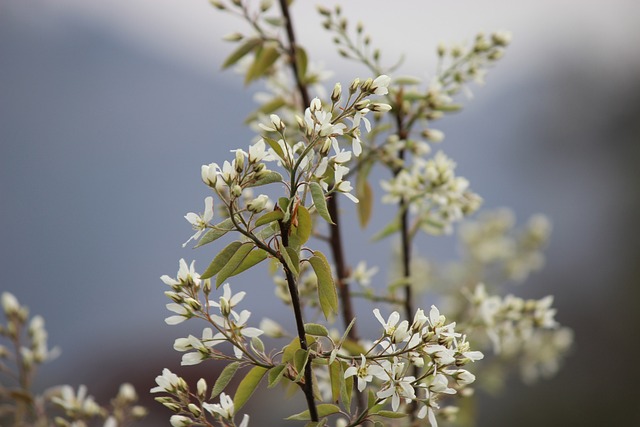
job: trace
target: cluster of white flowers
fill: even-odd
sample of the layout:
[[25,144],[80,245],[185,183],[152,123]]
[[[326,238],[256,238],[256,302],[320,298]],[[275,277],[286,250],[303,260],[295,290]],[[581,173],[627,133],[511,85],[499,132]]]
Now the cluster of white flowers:
[[530,382],[540,375],[548,376],[556,372],[560,360],[569,349],[572,339],[571,331],[566,328],[561,328],[554,318],[556,311],[552,306],[553,296],[548,296],[538,300],[532,299],[527,300],[511,295],[503,297],[488,294],[484,285],[479,283],[470,297],[471,307],[471,325],[482,328],[493,345],[494,352],[506,358],[511,358],[522,355],[521,362],[521,370],[524,379]]
[[[116,427],[123,424],[125,420],[131,421],[143,418],[147,413],[146,408],[134,404],[139,400],[134,387],[127,383],[122,384],[116,397],[111,399],[111,408],[100,406],[88,392],[86,385],[78,386],[77,393],[71,385],[53,386],[40,396],[32,392],[30,385],[34,377],[38,366],[56,357],[60,353],[57,348],[49,349],[47,345],[48,334],[42,316],[36,315],[29,320],[29,311],[27,307],[20,304],[17,298],[9,292],[2,292],[1,305],[7,321],[6,325],[0,324],[0,337],[5,337],[12,343],[14,351],[0,342],[0,370],[10,378],[16,381],[16,385],[12,388],[8,382],[0,384],[0,396],[2,396],[2,420],[8,422],[13,417],[13,425],[55,425],[63,427],[85,427],[89,420],[104,419],[103,427]],[[63,414],[54,417],[49,413],[50,405],[63,410]],[[4,399],[12,395],[19,396],[19,403]]]
[[378,309],[374,309],[373,313],[384,329],[383,335],[355,360],[353,365],[344,371],[345,378],[353,376],[357,379],[357,389],[362,392],[368,384],[376,382],[379,388],[375,396],[383,402],[390,399],[392,411],[398,411],[402,402],[409,403],[415,400],[420,406],[418,418],[427,417],[432,426],[437,426],[436,414],[442,396],[462,392],[469,393],[463,390],[475,380],[475,376],[460,367],[484,357],[480,351],[471,351],[466,337],[455,331],[455,322],[447,323],[446,319],[434,305],[427,316],[421,308],[416,311],[413,321],[400,320],[400,314],[394,311],[385,321]]
[[477,220],[464,222],[460,228],[459,234],[465,250],[474,262],[490,266],[497,265],[507,279],[521,282],[525,280],[531,272],[539,270],[544,265],[544,256],[542,251],[548,240],[551,228],[548,219],[542,215],[533,215],[521,230],[514,230],[515,220],[513,213],[506,209],[482,213]]
[[455,175],[455,163],[440,151],[434,157],[426,160],[419,158],[415,158],[411,168],[402,170],[394,177],[387,181],[382,181],[381,186],[386,192],[382,200],[386,203],[397,203],[401,200],[411,204],[411,208],[419,220],[421,228],[426,232],[432,234],[449,233],[452,229],[452,225],[478,209],[481,203],[481,197],[469,190],[469,182],[464,178]]
[[[199,425],[211,425],[206,418],[207,413],[221,422],[221,425],[236,425],[233,421],[236,412],[234,403],[230,396],[226,395],[223,391],[220,395],[220,403],[209,403],[215,396],[207,397],[208,386],[204,377],[198,380],[195,393],[191,391],[185,380],[169,370],[164,368],[162,374],[155,378],[157,386],[151,389],[150,393],[163,393],[168,395],[157,397],[154,399],[176,414],[170,416],[170,424],[174,427],[185,427]],[[237,427],[247,427],[249,422],[249,416],[245,414],[241,422]]]

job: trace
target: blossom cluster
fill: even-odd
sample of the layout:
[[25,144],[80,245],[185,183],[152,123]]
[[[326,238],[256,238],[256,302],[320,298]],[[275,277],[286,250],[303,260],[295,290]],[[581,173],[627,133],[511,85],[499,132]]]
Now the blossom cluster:
[[376,396],[382,403],[390,401],[392,410],[397,413],[403,401],[406,405],[415,401],[420,407],[417,414],[419,418],[427,418],[432,426],[437,426],[436,414],[440,409],[440,402],[448,395],[459,393],[467,394],[471,391],[465,387],[475,381],[475,376],[461,367],[471,362],[481,360],[483,356],[482,352],[471,350],[465,336],[455,330],[456,322],[448,322],[435,306],[431,306],[428,317],[421,308],[417,310],[411,323],[407,320],[400,321],[400,314],[394,310],[385,321],[377,307],[373,312],[376,318],[383,327],[383,335],[366,349],[344,373],[345,377],[354,376],[357,380],[358,391],[364,391],[368,384],[376,381],[378,389]]
[[461,225],[459,235],[465,251],[471,259],[471,262],[491,267],[496,266],[500,269],[500,274],[510,281],[523,282],[531,272],[539,270],[544,265],[544,256],[542,252],[548,241],[551,228],[549,220],[543,215],[533,215],[521,230],[514,230],[515,220],[513,213],[505,208],[500,210],[483,212],[476,220],[467,221]]
[[565,356],[572,342],[572,332],[567,328],[561,327],[555,319],[556,309],[552,308],[553,296],[547,296],[539,300],[522,298],[511,295],[503,297],[488,294],[484,285],[480,282],[470,296],[470,324],[484,332],[491,342],[495,353],[505,358],[519,358],[523,379],[529,383],[541,376],[552,376],[558,369],[560,360]]
[[481,199],[478,195],[469,190],[469,183],[467,179],[455,175],[456,163],[440,151],[434,157],[427,160],[420,158],[415,158],[411,168],[401,170],[397,175],[386,181],[381,181],[381,186],[386,192],[381,201],[388,203],[397,203],[401,200],[410,205],[417,218],[418,223],[421,229],[430,234],[451,233],[452,225],[479,208]]
[[[228,395],[211,390],[212,395],[207,397],[208,385],[204,377],[198,380],[195,391],[190,390],[186,381],[165,367],[162,374],[155,378],[157,386],[151,389],[150,393],[162,393],[166,395],[154,399],[174,413],[170,418],[171,427],[186,427],[194,425],[211,425],[207,418],[207,415],[219,421],[226,426],[236,426],[234,419],[236,412],[234,402]],[[237,427],[247,427],[249,423],[249,417],[246,413]],[[210,403],[217,393],[220,393],[219,403]]]
[[[29,321],[29,311],[27,307],[20,304],[17,298],[9,292],[3,292],[1,298],[1,306],[7,321],[6,325],[0,324],[0,337],[7,339],[12,344],[8,347],[0,343],[0,373],[15,381],[15,386],[3,380],[0,386],[0,401],[3,409],[0,413],[0,423],[8,425],[55,425],[63,427],[81,427],[100,422],[103,427],[117,427],[144,418],[148,412],[145,408],[136,404],[138,397],[134,387],[128,383],[122,384],[110,407],[102,406],[89,394],[86,386],[82,385],[78,387],[77,392],[69,385],[53,386],[40,395],[32,391],[32,383],[39,365],[52,360],[58,356],[60,352],[57,348],[50,349],[47,344],[48,335],[43,317],[36,314]],[[13,401],[11,396],[21,396]]]

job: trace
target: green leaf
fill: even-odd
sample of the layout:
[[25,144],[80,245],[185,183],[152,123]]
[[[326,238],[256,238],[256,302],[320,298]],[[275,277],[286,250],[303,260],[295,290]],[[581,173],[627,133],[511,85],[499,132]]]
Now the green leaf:
[[223,369],[215,383],[213,388],[211,392],[211,398],[214,398],[220,394],[226,387],[232,379],[238,369],[240,365],[240,362],[234,362],[229,364]]
[[[332,404],[318,404],[317,407],[317,412],[319,417],[323,417],[334,414],[340,412],[340,408],[336,405]],[[305,421],[311,419],[309,410],[307,410],[288,417],[287,416],[286,420],[298,420]]]
[[332,313],[333,314],[337,313],[338,309],[338,300],[337,293],[330,266],[325,256],[319,251],[315,251],[313,256],[309,260],[318,279],[318,290],[319,302],[324,315],[328,320]]
[[236,391],[236,393],[233,399],[235,410],[238,411],[244,406],[255,390],[268,369],[260,366],[254,366],[247,374],[240,383]]
[[[280,246],[280,253],[285,263],[288,268],[296,277],[299,273],[299,262],[296,262],[291,258],[291,254],[294,254],[294,252],[289,250],[290,248]],[[297,254],[296,257],[297,260]]]
[[300,81],[305,83],[307,71],[308,59],[306,51],[300,46],[295,46],[295,57],[297,68],[299,82]]
[[235,276],[256,265],[264,260],[268,257],[268,253],[262,249],[256,248],[249,253],[233,272],[229,277]]
[[[354,375],[344,379],[344,386],[341,390],[341,398],[344,403],[345,407],[351,407],[351,400],[353,395]],[[348,367],[347,362],[341,362],[343,373]]]
[[315,182],[310,182],[309,186],[312,198],[317,211],[319,215],[329,223],[334,224],[332,220],[328,211],[325,196],[324,191],[319,183]]
[[199,241],[193,248],[197,248],[212,242],[225,235],[229,231],[233,230],[234,226],[232,221],[229,217],[223,221],[217,224],[213,228],[209,230],[201,237]]
[[265,75],[268,70],[280,56],[280,52],[279,52],[276,44],[271,44],[267,45],[265,44],[258,51],[253,62],[245,76],[245,85]]
[[245,259],[255,246],[252,242],[250,243],[243,243],[237,250],[224,266],[218,273],[216,279],[216,288],[218,288],[225,280],[233,275],[233,273]]
[[396,419],[399,418],[403,418],[407,416],[407,414],[385,410],[378,411],[375,415],[387,418],[392,418]]
[[294,381],[298,383],[303,376],[305,368],[308,362],[309,354],[307,350],[299,349],[295,352],[293,361],[295,369],[298,373]]
[[259,113],[265,114],[269,114],[273,113],[282,107],[286,104],[285,100],[281,97],[275,97],[275,98],[259,107],[256,112],[249,115],[245,120],[245,124],[249,124],[254,121],[258,119]]
[[264,344],[260,338],[258,337],[252,337],[251,340],[251,345],[255,352],[264,353],[265,348]]
[[338,360],[334,360],[329,367],[330,380],[332,396],[332,402],[338,402],[340,398],[340,391],[344,386],[344,372],[342,369],[341,362]]
[[328,331],[326,327],[322,325],[313,323],[308,323],[304,325],[305,333],[310,335],[317,336],[328,336]]
[[233,52],[227,58],[223,63],[222,68],[225,69],[235,64],[247,54],[255,49],[262,44],[262,40],[258,38],[251,38],[241,45]]
[[312,222],[311,217],[308,210],[303,206],[299,204],[297,212],[297,218],[298,224],[293,230],[298,239],[299,246],[307,242],[312,232]]
[[262,241],[265,241],[274,235],[279,229],[279,228],[276,223],[271,223],[271,224],[263,228],[256,233],[256,237]]
[[283,149],[277,141],[271,138],[265,137],[263,137],[263,139],[274,151],[280,158],[280,159],[285,160],[285,157]]
[[276,386],[280,382],[283,377],[285,372],[286,364],[280,364],[269,370],[268,379],[268,388],[272,388]]
[[284,217],[284,213],[279,210],[275,210],[277,211],[272,211],[265,214],[259,217],[255,222],[255,227],[259,227],[260,226],[271,222],[280,220]]
[[274,171],[270,171],[260,179],[254,182],[246,187],[256,187],[284,181],[283,180],[283,176],[279,173]]
[[372,241],[377,241],[382,239],[400,230],[401,224],[398,217],[396,217],[380,231],[372,237]]
[[371,186],[368,181],[363,183],[356,186],[356,197],[360,200],[357,204],[358,217],[361,228],[366,228],[370,220],[373,206],[373,192]]
[[228,262],[235,253],[243,244],[239,241],[234,241],[227,245],[213,260],[208,267],[201,276],[201,279],[205,279],[210,278],[217,274]]

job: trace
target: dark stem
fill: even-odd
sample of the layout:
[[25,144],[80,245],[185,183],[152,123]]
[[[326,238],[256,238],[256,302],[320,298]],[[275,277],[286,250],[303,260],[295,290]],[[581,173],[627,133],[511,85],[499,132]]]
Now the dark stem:
[[[301,305],[296,280],[293,274],[283,259],[279,259],[284,269],[294,312],[297,331],[301,349],[308,351],[308,344],[307,344]],[[300,385],[305,395],[310,415],[312,421],[317,421],[319,420],[313,392],[313,382],[312,365],[311,360],[305,365],[304,380],[304,384]],[[288,247],[289,241],[289,224],[280,220],[281,235],[283,250]]]
[[[399,203],[399,208],[401,213],[401,243],[402,265],[403,277],[407,279],[407,283],[404,287],[405,294],[404,297],[404,310],[407,321],[411,322],[413,318],[413,311],[414,313],[412,287],[410,279],[411,275],[411,243],[409,227],[409,219],[408,204],[405,199],[401,199]],[[403,119],[402,114],[399,110],[395,116],[397,129],[397,134],[400,140],[406,140],[409,135],[409,129],[403,125]],[[412,401],[409,407],[409,416],[412,423],[416,420],[416,413],[417,405],[416,401]],[[398,158],[404,162],[406,155],[405,150],[401,149],[398,153]],[[415,365],[413,371],[414,377],[418,376],[419,370]],[[398,175],[402,169],[399,168],[394,171],[394,176]]]
[[296,60],[296,50],[297,46],[295,36],[287,2],[287,0],[280,0],[279,2],[285,22],[285,26],[289,43],[289,51],[290,61],[297,87],[302,99],[302,112],[310,105],[310,97],[306,86],[300,79],[299,72]]
[[[329,242],[334,262],[336,268],[338,291],[340,296],[343,322],[346,328],[355,316],[352,304],[348,282],[349,272],[344,255],[341,232],[338,217],[338,203],[336,197],[330,197],[327,203],[329,213],[335,224],[329,224]],[[301,96],[302,112],[310,105],[310,97],[307,86],[300,78],[296,60],[296,40],[287,0],[280,0],[279,2],[285,22],[285,26],[289,43],[289,50],[290,62],[298,90]],[[350,339],[355,341],[359,340],[355,322],[348,335]],[[359,407],[365,408],[364,395],[356,390],[356,395]],[[308,362],[308,366],[312,365]]]

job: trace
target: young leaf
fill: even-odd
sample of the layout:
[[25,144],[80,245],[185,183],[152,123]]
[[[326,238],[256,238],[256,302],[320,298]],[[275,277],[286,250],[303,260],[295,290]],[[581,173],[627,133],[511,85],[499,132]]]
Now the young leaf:
[[265,137],[263,137],[263,139],[274,151],[278,156],[280,159],[285,160],[285,157],[283,149],[277,141],[271,138]]
[[395,419],[399,418],[403,418],[407,416],[407,414],[403,413],[390,411],[386,410],[381,410],[374,415],[376,415],[387,418],[391,418]]
[[193,248],[197,248],[212,242],[225,235],[229,231],[231,231],[234,227],[233,223],[229,217],[223,221],[217,224],[213,228],[209,230],[201,237],[199,241]]
[[285,372],[286,364],[281,364],[269,370],[268,377],[268,388],[272,388],[276,386],[280,382],[283,377]]
[[265,75],[268,70],[280,56],[277,46],[276,44],[271,45],[263,45],[256,55],[254,61],[245,75],[245,85]]
[[255,222],[255,227],[259,227],[260,226],[271,222],[280,220],[284,217],[284,213],[279,210],[275,210],[277,211],[272,211],[265,214],[259,217]]
[[316,182],[310,182],[309,186],[312,198],[317,211],[319,215],[329,223],[334,224],[329,214],[327,207],[324,191],[320,185]]
[[262,44],[262,40],[258,38],[251,38],[237,48],[223,63],[222,68],[225,69],[235,64],[246,55],[253,50]]
[[287,247],[280,246],[280,253],[286,265],[293,275],[297,277],[299,273],[299,262],[295,262],[293,261],[290,255],[294,252],[290,252]]
[[304,325],[305,333],[310,335],[319,336],[328,336],[328,331],[326,327],[322,325],[313,323],[308,323]]
[[229,277],[235,276],[258,264],[268,257],[268,253],[262,249],[256,248],[250,252],[238,266]]
[[249,185],[248,187],[254,187],[261,186],[283,181],[283,177],[280,173],[273,171],[269,171],[265,176]]
[[338,300],[337,293],[332,274],[329,264],[325,256],[319,251],[315,251],[313,256],[309,260],[316,275],[318,280],[318,292],[319,302],[325,318],[329,319],[331,315],[337,313],[338,309]]
[[356,186],[356,196],[360,202],[356,205],[357,207],[359,222],[362,229],[366,228],[371,217],[372,210],[373,206],[373,192],[371,186],[368,182],[364,182],[364,183]]
[[372,241],[377,241],[382,239],[400,230],[401,225],[400,221],[398,217],[396,217],[380,231],[372,237]]
[[232,256],[218,273],[216,279],[216,288],[218,288],[228,277],[232,276],[233,273],[238,267],[245,259],[255,246],[253,243],[243,243]]
[[242,242],[238,241],[234,241],[227,245],[213,260],[208,267],[201,276],[202,279],[210,278],[217,274],[228,262],[238,249],[242,246]]
[[341,366],[341,362],[339,360],[335,360],[329,365],[330,383],[331,384],[332,400],[334,402],[338,402],[340,398],[340,391],[344,386],[344,373]]
[[[351,406],[351,401],[353,393],[354,377],[350,376],[344,379],[344,388],[341,389],[341,398],[346,408]],[[348,366],[346,362],[341,362],[343,373],[347,368]]]
[[297,382],[303,377],[305,368],[308,362],[309,355],[308,351],[302,349],[298,349],[295,353],[293,362],[295,368],[298,373],[294,381]]
[[259,366],[254,366],[247,374],[240,383],[236,391],[236,393],[233,399],[234,406],[236,411],[239,411],[249,399],[257,387],[260,381],[268,370],[269,369]]
[[295,46],[295,57],[297,68],[298,78],[301,82],[305,82],[305,79],[307,71],[308,60],[306,52],[301,46]]
[[[317,407],[317,412],[319,417],[323,417],[334,414],[340,412],[340,408],[333,404],[318,404]],[[286,418],[286,420],[303,420],[301,421],[311,420],[309,410],[304,411]]]
[[229,364],[223,369],[215,383],[213,388],[211,392],[211,398],[213,399],[223,391],[232,379],[238,369],[240,365],[240,362],[234,362]]
[[294,227],[294,233],[298,238],[298,242],[300,246],[307,242],[312,232],[312,224],[311,217],[305,206],[299,205],[297,212],[297,219],[298,223],[297,227]]

